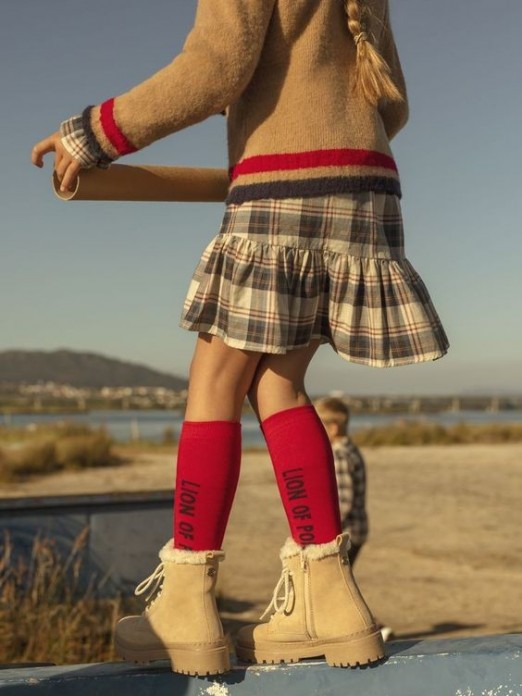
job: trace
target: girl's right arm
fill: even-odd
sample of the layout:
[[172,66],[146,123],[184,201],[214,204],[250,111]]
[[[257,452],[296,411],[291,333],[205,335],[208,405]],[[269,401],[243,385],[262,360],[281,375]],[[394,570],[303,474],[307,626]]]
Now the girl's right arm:
[[[86,108],[82,114],[64,122],[61,128],[61,141],[69,154],[81,162],[81,166],[106,166],[121,156],[140,149],[159,139],[221,112],[240,95],[250,81],[259,60],[276,0],[199,0],[194,27],[187,38],[182,51],[172,63],[126,93],[106,101],[100,105]],[[42,145],[47,139],[37,145],[38,151],[33,157],[41,162]]]

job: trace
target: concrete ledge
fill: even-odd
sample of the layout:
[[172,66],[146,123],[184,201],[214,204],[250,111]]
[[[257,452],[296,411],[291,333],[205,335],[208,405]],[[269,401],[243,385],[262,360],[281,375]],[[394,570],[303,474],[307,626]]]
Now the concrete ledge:
[[396,641],[388,645],[389,657],[385,663],[371,668],[352,670],[330,668],[323,661],[306,661],[294,665],[268,666],[235,666],[232,672],[222,677],[205,679],[173,674],[165,663],[156,663],[152,666],[134,666],[118,663],[55,667],[32,667],[0,670],[0,696],[113,696],[117,694],[132,696],[277,696],[303,696],[320,694],[331,696],[522,696],[522,634],[516,634],[455,640],[413,641]]
[[[50,539],[58,555],[64,559],[68,558],[79,536],[87,531],[81,553],[80,572],[74,583],[78,594],[82,595],[88,589],[100,597],[111,597],[117,594],[132,595],[136,584],[149,575],[159,562],[158,551],[172,535],[172,511],[173,491],[169,490],[140,493],[81,495],[6,499],[0,501],[0,521],[3,531],[8,532],[13,548],[13,563],[18,558],[30,560],[35,538]],[[0,549],[4,538],[0,534]],[[134,539],[132,544],[127,543],[129,538]]]

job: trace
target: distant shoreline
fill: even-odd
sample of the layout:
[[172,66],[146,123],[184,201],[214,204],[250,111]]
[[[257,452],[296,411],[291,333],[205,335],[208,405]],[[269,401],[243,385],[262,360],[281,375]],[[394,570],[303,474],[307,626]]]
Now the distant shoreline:
[[[83,407],[48,406],[36,407],[1,404],[0,409],[0,418],[5,420],[12,416],[36,416],[59,415],[68,416],[85,415],[96,412],[147,413],[158,411],[177,413],[184,410],[185,404],[174,406],[164,406],[156,404],[149,406],[132,405],[128,408],[116,403],[97,403]],[[511,405],[505,404],[493,409],[487,406],[475,407],[448,408],[442,405],[423,408],[422,404],[413,408],[400,408],[396,406],[377,406],[373,408],[364,407],[360,409],[351,405],[351,411],[360,415],[379,414],[402,416],[416,414],[420,416],[451,412],[470,411],[479,413],[490,412],[522,412],[522,398],[516,399],[517,403]],[[244,412],[252,414],[252,409],[245,403]],[[421,400],[412,398],[411,402]]]

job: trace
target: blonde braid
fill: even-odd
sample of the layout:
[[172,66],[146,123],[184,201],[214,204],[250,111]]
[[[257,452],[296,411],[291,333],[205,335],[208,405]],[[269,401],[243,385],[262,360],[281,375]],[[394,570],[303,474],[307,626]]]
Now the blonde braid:
[[381,99],[390,102],[396,102],[405,101],[392,79],[390,67],[378,51],[372,42],[363,18],[363,13],[360,0],[345,0],[345,7],[348,20],[348,26],[356,45],[357,56],[356,71],[356,85],[361,89],[364,96],[371,104],[377,105]]

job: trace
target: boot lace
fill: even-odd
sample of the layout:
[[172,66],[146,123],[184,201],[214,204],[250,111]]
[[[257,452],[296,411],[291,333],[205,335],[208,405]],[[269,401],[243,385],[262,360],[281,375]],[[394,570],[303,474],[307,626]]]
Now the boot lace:
[[[295,596],[292,575],[289,569],[285,567],[275,588],[273,594],[271,601],[259,619],[262,620],[270,613],[285,613],[293,604]],[[284,595],[280,596],[283,592],[284,590]]]
[[[135,589],[134,593],[137,597],[149,591],[145,598],[147,605],[146,610],[148,611],[161,594],[163,582],[165,576],[164,565],[162,561],[156,568],[151,575],[139,583]],[[153,596],[155,597],[149,602]]]

